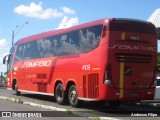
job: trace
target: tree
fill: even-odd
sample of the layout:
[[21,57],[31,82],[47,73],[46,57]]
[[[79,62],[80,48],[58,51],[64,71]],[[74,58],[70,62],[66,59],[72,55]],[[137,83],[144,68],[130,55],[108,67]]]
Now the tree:
[[160,53],[158,53],[158,60],[157,69],[157,73],[160,73]]

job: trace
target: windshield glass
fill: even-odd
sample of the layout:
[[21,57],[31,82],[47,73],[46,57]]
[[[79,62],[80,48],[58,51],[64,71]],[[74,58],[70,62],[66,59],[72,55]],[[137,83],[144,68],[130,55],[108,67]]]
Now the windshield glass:
[[11,68],[12,62],[13,54],[11,54],[8,56],[7,69],[7,75],[9,73]]

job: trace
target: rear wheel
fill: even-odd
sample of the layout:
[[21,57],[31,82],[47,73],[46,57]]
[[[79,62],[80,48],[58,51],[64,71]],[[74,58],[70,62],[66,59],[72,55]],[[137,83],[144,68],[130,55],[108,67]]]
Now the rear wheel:
[[64,104],[65,98],[65,93],[63,89],[63,86],[60,82],[56,87],[55,96],[56,102],[61,105]]
[[78,99],[78,95],[77,90],[75,85],[71,85],[73,86],[70,86],[68,94],[68,100],[69,104],[73,107],[78,107],[80,105],[80,101]]

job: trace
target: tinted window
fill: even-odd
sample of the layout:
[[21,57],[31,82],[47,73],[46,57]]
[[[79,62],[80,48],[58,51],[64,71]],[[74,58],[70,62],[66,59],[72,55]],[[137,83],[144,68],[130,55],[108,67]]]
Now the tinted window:
[[[102,29],[103,26],[101,25],[97,25],[95,26],[94,26],[83,29],[78,30],[55,36],[53,36],[41,39],[26,43],[23,45],[23,49],[22,49],[21,45],[18,46],[17,53],[16,53],[18,57],[26,59],[44,58],[45,57],[58,56],[71,55],[84,53],[89,52],[94,49],[98,47],[100,40]],[[23,50],[23,52],[21,51]],[[24,53],[24,57],[23,55]]]
[[152,24],[145,22],[132,21],[122,20],[114,20],[110,22],[110,25],[109,30],[114,31],[123,31],[134,32],[143,33],[152,34],[156,34],[156,32],[155,28]]
[[78,31],[80,50],[82,53],[88,52],[96,48],[96,46],[97,48],[99,44],[102,31],[102,26],[98,26],[94,27],[91,27],[87,29],[80,30]]
[[38,50],[38,52],[40,55],[40,57],[60,56],[67,55],[71,55],[84,53],[89,52],[94,49],[98,47],[100,40],[102,29],[102,25],[97,25],[95,26],[90,27],[83,29],[78,30],[71,32],[70,32],[63,34],[42,39],[36,41]]
[[38,50],[37,46],[37,42],[35,41],[31,41],[33,42],[26,43],[24,46],[24,59],[27,60],[25,59],[30,59],[39,58],[40,56],[40,52]]

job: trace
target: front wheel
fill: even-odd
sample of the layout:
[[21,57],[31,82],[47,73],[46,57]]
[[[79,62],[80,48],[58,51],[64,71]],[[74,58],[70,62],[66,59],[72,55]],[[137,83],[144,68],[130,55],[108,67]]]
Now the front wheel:
[[14,87],[14,88],[16,92],[16,95],[19,96],[22,94],[20,93],[22,92],[18,91],[18,85],[16,81]]
[[78,95],[77,90],[75,85],[71,85],[73,86],[70,86],[68,94],[68,100],[69,104],[73,107],[78,107],[80,105],[80,101],[78,99]]

